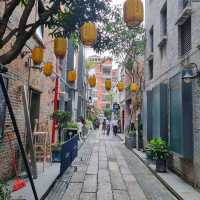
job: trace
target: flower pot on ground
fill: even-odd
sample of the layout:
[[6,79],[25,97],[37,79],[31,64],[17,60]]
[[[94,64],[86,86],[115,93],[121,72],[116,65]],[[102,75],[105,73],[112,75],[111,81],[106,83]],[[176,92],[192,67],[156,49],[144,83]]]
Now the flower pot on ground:
[[159,138],[155,138],[151,140],[148,146],[150,154],[156,161],[156,171],[159,172],[166,172],[167,170],[167,166],[166,162],[168,157],[169,157],[169,150],[167,144],[163,139]]
[[63,142],[64,133],[63,133],[64,131],[63,130],[67,125],[68,123],[71,119],[71,113],[67,112],[59,111],[57,111],[53,113],[52,116],[51,116],[53,120],[55,120],[58,126],[58,142],[61,143]]
[[51,149],[52,147],[52,162],[61,162],[61,144],[55,144],[57,145],[52,145]]
[[77,123],[73,122],[68,122],[66,127],[64,129],[64,141],[66,141],[70,139],[75,136],[78,132],[78,127]]
[[135,131],[129,131],[127,135],[125,137],[125,144],[128,149],[131,149],[136,148],[136,135]]

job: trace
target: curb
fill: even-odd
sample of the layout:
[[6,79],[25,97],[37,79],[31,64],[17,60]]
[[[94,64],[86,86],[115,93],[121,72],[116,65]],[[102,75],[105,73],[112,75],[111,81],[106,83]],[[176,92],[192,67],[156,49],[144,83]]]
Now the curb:
[[[184,200],[171,186],[158,175],[159,174],[155,172],[157,171],[155,171],[150,167],[149,166],[146,161],[145,161],[136,153],[132,150],[130,150],[133,154],[139,158],[139,159],[151,172],[166,188],[169,192],[179,200]],[[123,140],[119,135],[118,137],[122,142]]]
[[168,190],[170,192],[179,200],[184,200],[169,184],[163,179],[158,175],[159,174],[155,172],[157,171],[155,171],[150,167],[149,166],[139,155],[132,150],[130,151],[139,158],[142,162],[152,173]]

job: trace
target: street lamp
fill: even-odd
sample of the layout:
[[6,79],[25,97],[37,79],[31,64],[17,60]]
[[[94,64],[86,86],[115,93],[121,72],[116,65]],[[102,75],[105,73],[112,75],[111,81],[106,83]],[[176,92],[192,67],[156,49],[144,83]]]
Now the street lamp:
[[[197,64],[193,63],[190,63],[183,71],[182,78],[185,83],[190,83],[193,81],[191,80],[197,78],[200,79],[200,70],[198,68]],[[192,67],[195,67],[195,72],[194,72]]]

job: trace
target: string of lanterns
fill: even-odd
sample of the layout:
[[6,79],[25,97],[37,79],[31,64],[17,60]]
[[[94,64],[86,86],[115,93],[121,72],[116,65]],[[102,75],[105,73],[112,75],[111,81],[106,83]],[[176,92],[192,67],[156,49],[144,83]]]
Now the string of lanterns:
[[[135,27],[141,24],[143,20],[144,11],[143,8],[143,4],[141,0],[126,0],[124,4],[123,13],[124,21],[129,28]],[[93,45],[96,40],[97,36],[97,32],[95,24],[91,22],[85,22],[80,28],[80,38],[82,42],[85,46],[89,46]],[[61,59],[65,57],[67,51],[68,45],[68,41],[63,37],[58,37],[54,39],[54,53],[56,57]],[[37,47],[32,50],[32,58],[34,65],[39,65],[43,62],[44,50],[44,49],[40,47]],[[53,67],[52,63],[45,63],[43,67],[43,71],[44,75],[48,77],[52,75],[53,71]],[[72,83],[75,82],[76,78],[76,71],[72,70],[68,71],[67,75],[68,81]],[[95,87],[96,85],[96,78],[94,74],[93,76],[89,76],[88,81],[89,84],[91,88]],[[112,84],[111,79],[106,79],[105,82],[105,90],[110,91],[112,87]],[[130,88],[131,92],[136,92],[139,90],[139,86],[135,83],[131,83]],[[116,86],[117,86],[119,92],[122,92],[124,89],[124,83],[121,81],[119,81]]]
[[[91,88],[92,88],[96,87],[96,76],[94,75],[92,75],[88,77],[88,83]],[[130,91],[133,93],[137,93],[139,89],[139,87],[137,83],[133,82],[131,82],[130,85]],[[116,85],[117,88],[119,92],[120,92],[124,91],[125,87],[125,85],[123,81],[118,81],[118,83]],[[106,79],[105,82],[105,89],[108,91],[110,91],[112,87],[112,83],[111,79]]]
[[[89,46],[93,45],[96,40],[97,34],[96,27],[94,23],[90,22],[86,22],[81,26],[80,31],[80,38],[82,42],[85,46]],[[63,37],[58,37],[54,39],[54,53],[56,57],[62,59],[65,57],[68,47],[68,41]],[[40,47],[36,47],[32,49],[32,58],[34,65],[40,65],[43,61],[44,53],[44,49]],[[48,77],[52,75],[53,71],[53,65],[50,63],[45,63],[43,67],[43,71],[44,75]],[[67,75],[69,83],[70,82],[75,82],[76,78],[76,73],[73,69],[72,71],[68,71]]]

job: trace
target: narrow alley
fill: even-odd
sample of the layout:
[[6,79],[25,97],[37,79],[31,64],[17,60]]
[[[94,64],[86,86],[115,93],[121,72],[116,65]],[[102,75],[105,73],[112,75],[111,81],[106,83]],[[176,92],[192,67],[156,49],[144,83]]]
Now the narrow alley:
[[[49,200],[53,199],[74,200],[146,200],[172,200],[176,199],[159,181],[139,159],[129,150],[123,145],[119,137],[111,136],[104,136],[100,135],[100,131],[96,131],[89,136],[86,142],[81,149],[78,156],[73,163],[73,167],[77,166],[77,170],[74,171],[68,185],[65,175],[62,178],[61,182],[68,186],[66,191],[66,187],[54,186],[47,198]],[[66,173],[70,173],[68,169]]]

